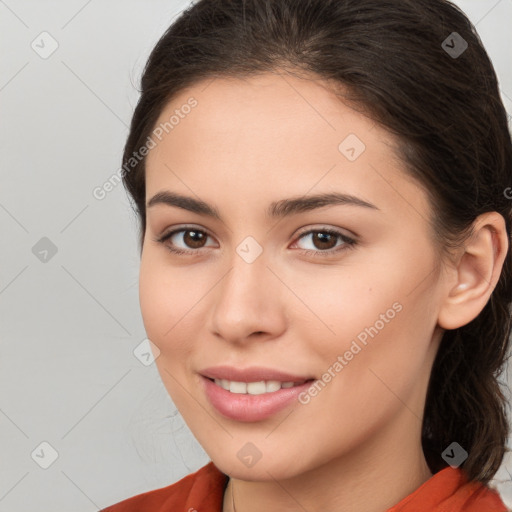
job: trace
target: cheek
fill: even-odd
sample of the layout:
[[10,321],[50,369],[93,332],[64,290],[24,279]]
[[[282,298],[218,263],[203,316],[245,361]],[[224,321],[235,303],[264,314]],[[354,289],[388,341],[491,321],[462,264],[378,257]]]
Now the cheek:
[[190,341],[198,337],[194,332],[198,325],[193,305],[199,302],[201,295],[198,284],[191,284],[190,272],[164,263],[158,255],[153,254],[145,249],[141,259],[139,278],[139,301],[144,325],[147,336],[158,348],[160,352],[155,362],[164,385],[176,406],[181,410],[188,406],[190,398],[183,388],[190,370],[189,365],[193,357],[194,344]]
[[323,295],[317,288],[308,298],[316,297],[316,303],[310,303],[313,310],[320,312],[320,316],[333,332],[324,335],[311,345],[324,363],[320,371],[337,375],[331,380],[337,382],[332,386],[328,384],[334,394],[331,400],[352,403],[356,410],[365,410],[356,404],[378,404],[379,400],[397,400],[393,392],[405,397],[414,390],[414,386],[428,375],[432,335],[436,324],[436,288],[434,279],[424,279],[432,269],[427,255],[422,262],[419,257],[398,259],[398,257],[389,259],[382,257],[379,265],[372,267],[372,271],[353,272],[349,281],[344,276],[336,283],[323,283]]
[[149,338],[161,348],[161,344],[165,331],[172,326],[170,317],[166,328],[164,319],[173,309],[172,290],[166,286],[165,279],[159,267],[151,264],[151,260],[144,251],[141,261],[139,277],[139,299],[141,311],[146,332]]
[[[351,267],[337,270],[330,268],[322,269],[314,274],[314,279],[309,274],[300,280],[294,279],[294,291],[302,301],[295,300],[297,309],[290,328],[296,329],[295,323],[302,323],[303,338],[308,339],[313,349],[324,359],[343,353],[350,349],[352,340],[358,340],[361,346],[378,331],[378,336],[389,328],[390,324],[399,320],[401,306],[397,299],[400,295],[393,282],[385,282],[382,271],[377,268],[372,269]],[[316,330],[318,338],[314,339]]]
[[[422,394],[427,384],[432,360],[431,345],[432,330],[435,324],[433,318],[425,314],[426,295],[406,297],[405,293],[400,295],[399,291],[384,297],[369,297],[363,312],[359,311],[358,322],[347,321],[347,337],[341,335],[337,350],[332,350],[329,364],[340,363],[332,369],[336,375],[334,384],[328,392],[330,396],[326,400],[336,404],[344,410],[351,411],[353,420],[370,425],[376,422],[376,418],[385,418],[405,407],[419,418],[422,413]],[[341,363],[337,356],[343,357]],[[353,308],[353,315],[358,312]]]
[[201,284],[202,280],[197,280],[197,274],[185,269],[164,264],[159,256],[152,254],[150,250],[142,254],[139,278],[139,301],[144,324],[148,337],[159,346],[160,350],[164,352],[169,344],[178,342],[183,337],[178,335],[191,321],[194,316],[194,304],[197,304],[206,292]]

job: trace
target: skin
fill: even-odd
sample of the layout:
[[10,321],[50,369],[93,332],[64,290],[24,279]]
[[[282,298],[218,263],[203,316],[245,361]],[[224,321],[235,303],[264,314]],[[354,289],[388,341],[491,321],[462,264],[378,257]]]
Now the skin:
[[[381,512],[397,503],[432,477],[421,448],[421,423],[429,375],[444,329],[465,325],[481,312],[498,280],[508,244],[503,218],[492,211],[475,220],[475,234],[460,251],[441,261],[430,224],[430,206],[424,189],[407,175],[395,152],[393,135],[339,100],[325,82],[268,73],[243,79],[220,78],[200,82],[178,93],[162,112],[158,123],[165,121],[193,95],[199,104],[147,155],[146,200],[165,189],[198,198],[218,208],[222,221],[163,204],[149,206],[140,269],[140,302],[146,333],[160,352],[156,362],[164,385],[195,437],[219,469],[231,477],[224,499],[223,512],[230,511],[233,488],[237,512],[317,510]],[[265,366],[319,379],[350,348],[352,341],[398,302],[402,308],[308,404],[297,403],[260,422],[240,422],[224,417],[208,402],[198,372],[212,365]],[[354,195],[378,207],[373,209],[352,205],[327,206],[278,220],[265,218],[265,209],[274,200],[334,191]],[[334,254],[343,241],[336,236],[331,245],[321,245],[303,231],[331,228],[358,240],[356,245]],[[352,132],[367,146],[355,161],[349,161],[338,149],[339,144]],[[253,263],[247,263],[235,250],[248,235],[254,238],[264,251]],[[191,225],[210,235],[200,243],[183,231],[164,243],[155,240],[172,229]],[[236,454],[250,441],[262,455],[252,468],[243,464]],[[197,255],[173,255],[165,245],[173,245]],[[324,258],[305,254],[307,249],[332,254]]]

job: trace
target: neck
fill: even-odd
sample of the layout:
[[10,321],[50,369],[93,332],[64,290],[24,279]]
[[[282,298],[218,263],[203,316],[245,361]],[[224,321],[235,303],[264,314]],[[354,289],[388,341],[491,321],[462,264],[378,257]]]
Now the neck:
[[[295,512],[298,508],[312,512],[331,510],[357,512],[381,512],[393,506],[410,494],[430,478],[432,474],[426,462],[419,438],[407,442],[403,432],[398,432],[398,437],[392,442],[382,444],[382,439],[368,445],[359,453],[334,459],[323,465],[314,469],[283,480],[253,481],[230,478],[224,497],[223,512],[259,512],[263,510],[270,512]],[[384,448],[377,451],[376,444]]]

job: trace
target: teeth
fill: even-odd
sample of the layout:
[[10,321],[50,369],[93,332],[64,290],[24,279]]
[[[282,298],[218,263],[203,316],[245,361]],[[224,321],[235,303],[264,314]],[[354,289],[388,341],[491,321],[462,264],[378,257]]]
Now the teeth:
[[290,388],[296,385],[302,384],[304,382],[291,382],[269,381],[249,382],[251,383],[231,381],[224,379],[214,379],[214,382],[220,387],[233,393],[242,394],[258,395],[277,391],[282,388]]
[[229,387],[229,391],[233,393],[247,393],[247,385],[246,383],[238,382],[230,382]]

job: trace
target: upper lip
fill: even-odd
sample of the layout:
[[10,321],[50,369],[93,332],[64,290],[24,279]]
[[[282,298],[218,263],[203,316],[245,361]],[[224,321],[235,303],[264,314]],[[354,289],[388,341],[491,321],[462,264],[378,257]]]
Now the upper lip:
[[275,381],[286,382],[300,382],[315,378],[308,376],[302,376],[290,374],[282,371],[264,367],[251,367],[243,369],[224,365],[207,368],[198,372],[203,376],[214,379],[225,379],[230,381],[241,382]]

